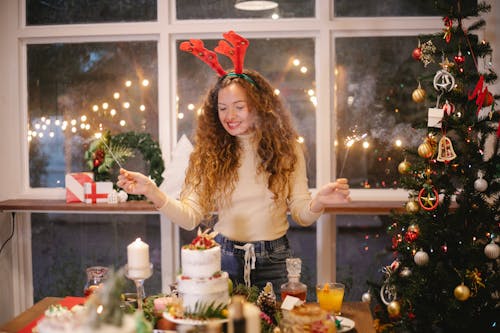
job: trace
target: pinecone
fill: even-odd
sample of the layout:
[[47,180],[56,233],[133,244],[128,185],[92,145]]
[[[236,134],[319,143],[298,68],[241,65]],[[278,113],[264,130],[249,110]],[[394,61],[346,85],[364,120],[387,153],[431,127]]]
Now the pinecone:
[[260,293],[257,299],[256,303],[260,310],[267,315],[274,321],[276,320],[275,317],[277,304],[276,301],[276,296],[273,290],[272,282],[268,282],[264,288]]

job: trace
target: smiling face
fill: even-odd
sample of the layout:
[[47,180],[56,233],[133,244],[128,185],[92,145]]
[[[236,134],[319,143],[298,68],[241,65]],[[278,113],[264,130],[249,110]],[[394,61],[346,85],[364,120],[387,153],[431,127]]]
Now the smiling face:
[[252,132],[255,124],[255,112],[251,111],[245,91],[239,84],[233,83],[225,87],[218,91],[218,116],[221,123],[225,130],[232,136],[243,135]]

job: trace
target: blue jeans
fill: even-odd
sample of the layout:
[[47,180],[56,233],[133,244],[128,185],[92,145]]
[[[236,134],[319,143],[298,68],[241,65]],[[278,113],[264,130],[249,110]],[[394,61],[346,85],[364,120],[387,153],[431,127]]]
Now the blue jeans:
[[[272,282],[274,290],[279,300],[279,295],[280,286],[288,281],[286,266],[286,259],[291,257],[292,255],[288,240],[286,235],[278,239],[271,241],[264,241],[248,242],[254,246],[255,256],[255,269],[250,270],[250,275],[251,285],[259,287],[259,291],[263,289],[267,282]],[[233,241],[219,234],[214,238],[221,245],[222,263],[222,270],[227,272],[235,285],[240,284],[245,284],[244,278],[245,260],[245,250],[237,247],[241,247],[248,243]]]

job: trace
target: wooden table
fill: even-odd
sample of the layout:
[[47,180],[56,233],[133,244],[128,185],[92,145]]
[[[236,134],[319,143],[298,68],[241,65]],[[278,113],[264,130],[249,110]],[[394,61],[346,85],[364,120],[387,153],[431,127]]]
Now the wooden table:
[[19,331],[33,321],[40,317],[49,306],[53,304],[56,304],[62,300],[62,298],[54,297],[46,297],[10,321],[6,323],[0,327],[0,333],[13,333]]
[[[16,333],[34,320],[40,317],[49,306],[53,304],[56,304],[62,300],[62,298],[54,297],[46,297],[18,316],[0,327],[0,333]],[[353,333],[375,333],[375,330],[373,326],[373,320],[369,306],[367,303],[359,302],[344,302],[342,309],[342,316],[352,319],[355,323],[355,328],[348,332]]]

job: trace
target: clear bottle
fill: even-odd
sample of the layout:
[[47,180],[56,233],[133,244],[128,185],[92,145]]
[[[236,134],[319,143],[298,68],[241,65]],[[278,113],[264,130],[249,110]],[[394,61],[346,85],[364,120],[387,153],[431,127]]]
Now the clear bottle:
[[286,258],[286,264],[288,275],[288,282],[280,286],[281,301],[283,301],[288,295],[296,297],[300,299],[305,302],[307,293],[307,286],[303,283],[300,282],[301,268],[301,258]]

